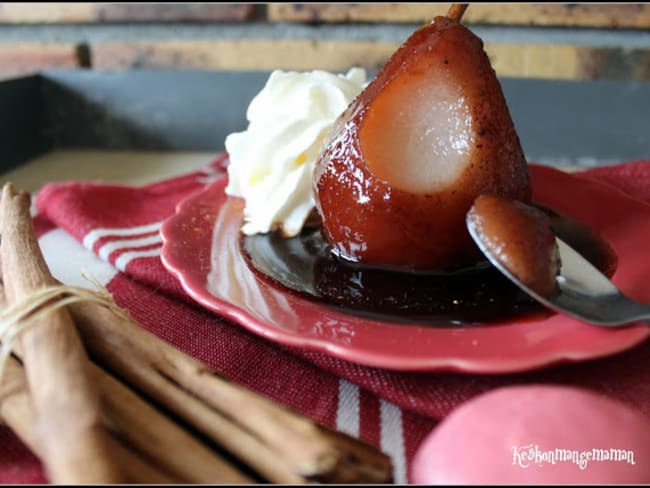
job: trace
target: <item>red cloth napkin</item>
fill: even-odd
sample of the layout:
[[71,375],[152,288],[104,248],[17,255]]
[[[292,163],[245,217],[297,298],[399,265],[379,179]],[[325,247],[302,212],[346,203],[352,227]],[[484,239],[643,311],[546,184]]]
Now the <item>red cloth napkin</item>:
[[[419,444],[437,423],[459,404],[482,392],[501,386],[530,383],[556,383],[586,387],[619,399],[650,415],[650,341],[614,357],[583,363],[562,365],[535,372],[506,375],[485,375],[400,372],[362,366],[319,353],[276,345],[204,309],[189,298],[176,280],[163,266],[159,258],[161,244],[158,231],[161,222],[172,214],[178,202],[222,176],[227,161],[225,155],[203,170],[144,187],[131,187],[91,183],[50,183],[39,193],[36,203],[39,212],[34,221],[44,253],[53,270],[77,269],[83,264],[109,289],[118,304],[124,307],[148,330],[238,382],[326,424],[357,436],[379,447],[393,457],[396,482],[407,482],[409,464]],[[36,483],[45,481],[39,463],[5,427],[0,432],[0,483]],[[637,161],[583,171],[581,176],[607,182],[650,204],[650,161]]]

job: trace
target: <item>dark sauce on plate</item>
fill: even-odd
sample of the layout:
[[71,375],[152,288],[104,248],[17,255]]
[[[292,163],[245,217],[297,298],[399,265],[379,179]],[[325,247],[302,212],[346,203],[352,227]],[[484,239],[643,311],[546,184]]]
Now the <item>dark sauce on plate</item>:
[[[486,260],[471,267],[449,271],[414,271],[365,265],[347,261],[333,255],[319,228],[306,226],[300,235],[289,239],[282,237],[279,232],[241,237],[241,247],[250,267],[263,279],[309,298],[351,314],[396,323],[413,323],[440,327],[482,325],[503,321],[532,319],[551,314],[512,283]],[[550,215],[555,233],[588,259],[606,275],[611,276],[616,268],[617,258],[609,244],[586,226],[546,207],[538,206]]]

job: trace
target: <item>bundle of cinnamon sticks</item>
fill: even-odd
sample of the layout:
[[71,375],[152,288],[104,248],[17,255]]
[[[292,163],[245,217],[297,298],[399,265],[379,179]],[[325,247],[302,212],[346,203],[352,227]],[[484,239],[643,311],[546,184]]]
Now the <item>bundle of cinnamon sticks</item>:
[[[78,300],[57,308],[57,302],[67,298],[71,290],[61,286],[61,295],[45,304],[41,310],[32,313],[33,322],[11,344],[13,353],[0,380],[0,416],[43,462],[50,482],[60,484],[167,483],[209,483],[248,484],[258,482],[289,484],[321,482],[328,483],[384,483],[392,480],[390,459],[374,447],[330,429],[230,381],[140,327],[126,313],[115,313],[113,306],[94,300]],[[2,279],[0,290],[2,308],[21,306],[40,290],[60,285],[49,271],[39,247],[29,214],[30,196],[6,184],[0,200],[0,252]]]

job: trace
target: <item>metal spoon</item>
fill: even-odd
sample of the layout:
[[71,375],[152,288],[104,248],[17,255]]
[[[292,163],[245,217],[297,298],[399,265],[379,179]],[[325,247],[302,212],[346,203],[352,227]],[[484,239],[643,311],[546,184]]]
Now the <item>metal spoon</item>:
[[650,305],[639,303],[622,294],[613,283],[586,259],[558,237],[556,239],[561,261],[560,271],[556,279],[558,286],[556,292],[550,296],[542,296],[525,285],[500,262],[497,255],[491,252],[490,247],[483,242],[481,234],[468,219],[467,227],[472,238],[491,263],[515,284],[532,297],[550,309],[563,313],[592,324],[612,328],[625,326],[639,320],[650,319]]

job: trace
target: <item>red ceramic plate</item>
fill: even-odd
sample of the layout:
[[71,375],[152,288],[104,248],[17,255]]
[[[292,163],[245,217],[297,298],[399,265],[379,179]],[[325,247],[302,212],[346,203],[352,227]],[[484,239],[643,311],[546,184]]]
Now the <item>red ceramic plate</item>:
[[[398,370],[447,370],[478,373],[501,373],[525,371],[561,362],[588,360],[618,353],[639,344],[650,335],[650,328],[639,323],[623,329],[611,330],[594,327],[560,314],[538,320],[514,321],[492,324],[488,327],[448,328],[393,324],[349,315],[269,284],[255,276],[240,253],[238,238],[242,217],[243,200],[225,195],[226,178],[222,178],[179,204],[176,212],[162,227],[162,260],[167,269],[176,275],[189,295],[201,305],[272,341],[324,352],[342,359],[366,365]],[[530,165],[534,200],[586,223],[609,241],[619,257],[619,266],[612,280],[625,292],[637,299],[650,303],[650,288],[646,284],[650,273],[650,261],[647,257],[647,243],[650,238],[650,206],[628,196],[611,186],[546,167]]]

